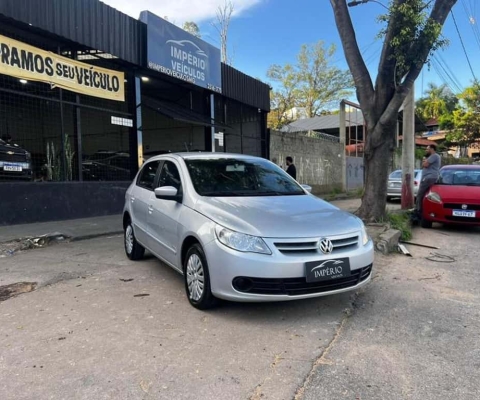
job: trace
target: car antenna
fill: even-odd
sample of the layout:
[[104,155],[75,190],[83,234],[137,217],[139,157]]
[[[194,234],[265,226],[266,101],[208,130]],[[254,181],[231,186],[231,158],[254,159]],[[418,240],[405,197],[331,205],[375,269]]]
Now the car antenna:
[[187,152],[190,152],[188,146],[186,142],[184,142],[185,147]]

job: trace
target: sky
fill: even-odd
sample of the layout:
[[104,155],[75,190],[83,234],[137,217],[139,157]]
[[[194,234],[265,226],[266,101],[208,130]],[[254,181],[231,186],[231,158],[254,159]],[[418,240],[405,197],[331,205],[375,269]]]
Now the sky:
[[[337,45],[336,63],[341,69],[347,67],[329,0],[233,0],[236,12],[231,22],[229,33],[229,51],[233,58],[233,66],[249,75],[267,82],[266,72],[272,64],[294,63],[299,50],[302,44],[310,44],[322,40],[327,44],[333,43]],[[426,65],[416,83],[415,94],[418,99],[426,89],[429,81],[437,84],[448,83],[453,92],[458,92],[472,83],[474,75],[480,77],[480,27],[480,0],[458,0],[453,12],[472,67],[473,74],[470,68],[453,20],[450,14],[444,27],[443,34],[450,42],[446,48],[437,52],[430,67]],[[103,0],[106,3],[136,18],[142,10],[147,9],[162,17],[168,16],[169,20],[179,25],[186,21],[194,21],[199,25],[203,39],[219,48],[218,34],[212,26],[218,6],[224,3],[224,0]],[[382,42],[376,38],[381,26],[377,21],[378,15],[385,11],[380,4],[374,2],[350,8],[359,46],[374,80],[376,74]],[[377,0],[386,5],[388,0]]]

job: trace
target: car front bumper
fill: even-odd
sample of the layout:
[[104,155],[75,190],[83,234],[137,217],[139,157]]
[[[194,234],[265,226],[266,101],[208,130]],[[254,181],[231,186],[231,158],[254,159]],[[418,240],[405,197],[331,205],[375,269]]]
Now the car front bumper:
[[[476,214],[474,218],[461,217],[457,217],[453,216],[453,208],[444,208],[444,204],[436,203],[429,200],[425,198],[423,205],[423,213],[422,218],[428,221],[440,223],[444,224],[465,225],[480,226],[480,211],[478,210],[475,211]],[[458,209],[460,210],[461,206],[459,205]]]
[[[374,247],[371,239],[365,247],[359,243],[355,249],[327,256],[320,253],[306,256],[287,256],[272,248],[273,255],[267,255],[248,253],[240,253],[227,247],[216,240],[204,247],[209,266],[211,287],[212,292],[216,297],[227,300],[242,302],[260,302],[283,301],[312,298],[355,290],[367,284],[371,279],[374,256]],[[349,257],[352,277],[316,283],[306,283],[305,263],[315,261],[321,262],[326,260]],[[246,278],[265,289],[260,293],[253,293],[237,290],[232,282],[239,278]],[[273,294],[266,294],[267,291]]]

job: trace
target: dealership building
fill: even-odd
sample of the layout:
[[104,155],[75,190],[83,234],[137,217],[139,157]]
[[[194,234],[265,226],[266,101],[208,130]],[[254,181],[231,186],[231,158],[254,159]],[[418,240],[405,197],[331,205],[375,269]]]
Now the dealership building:
[[125,191],[139,167],[149,157],[170,152],[210,151],[248,154],[268,158],[269,139],[265,120],[269,110],[269,86],[221,62],[218,49],[148,11],[142,12],[138,21],[96,0],[1,0],[0,7],[0,225],[89,217],[122,212]]

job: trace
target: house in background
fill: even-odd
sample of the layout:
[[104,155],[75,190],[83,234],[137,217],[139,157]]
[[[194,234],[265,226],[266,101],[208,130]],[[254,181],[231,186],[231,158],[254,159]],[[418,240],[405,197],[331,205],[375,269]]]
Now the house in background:
[[[437,119],[429,119],[425,124],[427,130],[421,136],[429,141],[434,142],[438,145],[445,144],[447,135],[448,135],[449,131],[440,129],[440,124]],[[475,158],[480,158],[480,142],[463,149],[459,146],[449,146],[449,149],[447,150],[447,154],[456,158],[464,157]]]

